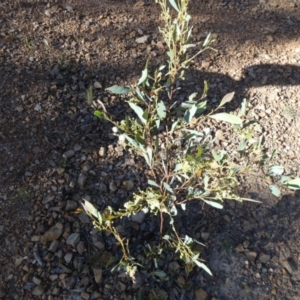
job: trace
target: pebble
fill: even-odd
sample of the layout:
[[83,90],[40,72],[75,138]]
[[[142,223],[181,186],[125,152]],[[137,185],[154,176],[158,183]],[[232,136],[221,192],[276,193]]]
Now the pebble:
[[77,202],[71,200],[67,200],[65,210],[68,211],[72,211],[76,210],[76,209],[78,206]]
[[109,184],[109,187],[110,191],[115,192],[117,189],[117,187],[114,182],[111,181]]
[[40,295],[44,294],[44,289],[42,285],[39,285],[35,287],[32,292],[32,295],[37,296],[42,296]]
[[195,294],[196,300],[206,300],[207,298],[207,294],[204,290],[200,288],[200,289],[195,290]]
[[103,278],[102,273],[102,269],[98,268],[93,268],[94,278],[96,283],[98,283],[98,284],[102,282]]
[[75,154],[75,150],[71,150],[73,149],[66,151],[63,155],[64,158],[68,159],[72,158]]
[[81,241],[77,244],[76,248],[79,254],[82,255],[86,250],[85,243],[82,241]]
[[106,148],[104,147],[100,147],[98,154],[99,152],[99,156],[104,157],[106,156],[107,152]]
[[50,251],[54,253],[55,252],[56,252],[59,245],[59,242],[56,240],[54,240],[50,245],[48,249]]
[[69,235],[66,241],[66,243],[74,247],[79,243],[80,239],[80,234],[78,233],[73,233]]
[[78,184],[81,189],[83,189],[84,186],[86,182],[87,178],[87,177],[84,173],[80,173],[78,179]]
[[71,277],[67,277],[62,280],[63,285],[65,289],[70,290],[75,286],[77,279],[75,276],[69,276]]
[[244,253],[245,253],[247,258],[250,262],[254,262],[256,260],[257,254],[256,252],[251,251],[247,249],[245,249]]
[[52,227],[41,237],[40,241],[44,244],[48,243],[47,242],[56,240],[62,235],[63,229],[63,224],[59,222]]
[[139,211],[139,212],[131,216],[131,220],[138,223],[142,223],[145,219],[146,215],[143,211]]
[[263,253],[262,252],[259,256],[258,260],[262,263],[268,263],[266,262],[270,261],[271,257],[270,255]]
[[125,189],[129,191],[133,189],[134,187],[134,182],[131,180],[127,180],[123,182],[123,186]]
[[78,215],[79,220],[83,223],[85,224],[89,224],[90,222],[90,218],[84,213],[82,213]]
[[73,255],[73,254],[69,252],[65,254],[64,259],[67,264],[69,264],[71,262]]

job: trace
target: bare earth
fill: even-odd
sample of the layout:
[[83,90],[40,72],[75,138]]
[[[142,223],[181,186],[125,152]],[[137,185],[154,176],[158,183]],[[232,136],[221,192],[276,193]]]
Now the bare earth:
[[[85,196],[101,209],[108,205],[119,208],[138,187],[143,188],[146,182],[143,162],[120,147],[112,133],[110,124],[93,117],[94,108],[87,102],[85,93],[89,86],[93,87],[93,100],[101,99],[118,119],[125,115],[127,107],[123,99],[109,94],[104,89],[114,84],[129,84],[138,79],[147,59],[155,66],[165,61],[165,49],[159,33],[159,7],[153,1],[119,0],[60,1],[0,0],[0,285],[0,299],[189,299],[204,300],[257,299],[300,300],[300,243],[299,239],[300,215],[299,194],[286,191],[279,200],[268,191],[268,184],[263,177],[253,175],[242,184],[243,195],[263,201],[260,205],[229,202],[224,210],[218,211],[207,207],[189,210],[177,223],[182,233],[187,232],[207,245],[202,255],[214,277],[197,268],[186,278],[180,262],[166,258],[160,259],[160,268],[170,275],[164,282],[140,270],[134,283],[123,273],[112,273],[108,263],[112,257],[119,256],[113,237],[94,231],[87,217],[73,214]],[[259,134],[263,135],[267,149],[278,149],[279,153],[277,160],[296,176],[300,176],[299,132],[300,120],[300,0],[192,0],[190,6],[195,40],[201,40],[211,31],[216,41],[213,46],[217,51],[207,51],[193,62],[182,90],[181,98],[195,91],[201,92],[204,79],[210,83],[209,98],[212,104],[216,103],[228,92],[236,91],[234,103],[225,108],[229,111],[236,109],[244,98],[249,99],[252,108],[261,125]],[[121,230],[136,237],[137,244],[144,246],[157,229],[152,218],[119,224]],[[225,147],[232,137],[224,135],[220,140],[220,146]],[[135,39],[145,36],[145,42],[139,44]],[[45,234],[49,229],[52,236],[47,238]],[[137,258],[143,252],[137,249]],[[214,132],[221,129],[212,127]]]

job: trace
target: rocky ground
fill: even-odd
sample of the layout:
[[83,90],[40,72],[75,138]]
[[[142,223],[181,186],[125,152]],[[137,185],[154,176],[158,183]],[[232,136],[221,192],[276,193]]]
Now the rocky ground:
[[[300,300],[300,246],[299,239],[300,217],[299,194],[287,192],[279,199],[272,196],[263,177],[253,176],[243,183],[243,195],[263,201],[260,205],[229,202],[221,212],[208,207],[188,209],[188,216],[182,216],[178,226],[184,232],[188,232],[207,245],[203,255],[214,276],[209,276],[202,270],[196,270],[187,278],[178,262],[162,258],[160,267],[170,275],[166,282],[140,271],[134,283],[123,273],[112,273],[108,263],[119,253],[114,238],[93,230],[87,215],[74,213],[85,197],[102,209],[108,205],[116,208],[126,201],[136,189],[145,187],[144,165],[142,161],[119,146],[109,124],[94,117],[91,101],[100,99],[117,118],[122,118],[127,109],[122,98],[109,95],[104,89],[114,84],[131,84],[138,78],[147,58],[154,66],[165,60],[165,49],[158,31],[159,21],[159,8],[153,1],[119,0],[63,1],[12,0],[0,2],[0,254],[0,299],[194,299],[198,300],[261,299]],[[217,52],[209,51],[194,61],[188,73],[182,96],[202,90],[204,79],[210,83],[209,100],[214,104],[227,92],[236,91],[235,102],[226,110],[235,110],[243,98],[247,98],[261,125],[260,134],[264,136],[266,148],[279,150],[278,161],[299,178],[299,132],[300,112],[299,107],[300,63],[300,6],[297,0],[193,0],[190,5],[195,40],[202,39],[212,31]],[[142,245],[157,231],[155,221],[143,216],[118,225],[127,234],[136,235],[137,244]],[[220,138],[223,146],[230,142],[230,135]],[[85,94],[90,86],[93,90],[92,100]]]

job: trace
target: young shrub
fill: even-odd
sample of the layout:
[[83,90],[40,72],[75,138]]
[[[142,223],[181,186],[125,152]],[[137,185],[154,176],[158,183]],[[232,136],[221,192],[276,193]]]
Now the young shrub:
[[[235,193],[241,176],[260,163],[263,157],[261,150],[262,139],[256,140],[251,133],[252,121],[247,120],[247,103],[245,99],[238,115],[217,111],[233,99],[234,93],[225,95],[216,109],[210,112],[206,112],[207,106],[206,96],[209,86],[205,81],[202,95],[192,94],[182,103],[173,100],[179,89],[176,84],[180,80],[184,80],[184,70],[188,68],[189,64],[197,55],[210,48],[212,41],[209,34],[204,41],[191,43],[192,28],[189,24],[191,17],[187,12],[188,0],[168,0],[176,14],[175,18],[171,17],[170,9],[166,0],[156,0],[162,10],[161,16],[165,26],[159,29],[168,48],[168,59],[165,65],[160,66],[151,75],[147,63],[138,82],[131,87],[113,86],[107,90],[115,94],[128,94],[127,102],[136,117],[127,116],[122,122],[112,120],[102,103],[102,110],[96,110],[95,115],[114,124],[115,133],[124,144],[145,159],[151,175],[148,180],[148,188],[133,195],[133,199],[124,204],[124,208],[117,211],[108,206],[104,211],[100,212],[88,201],[83,202],[83,208],[92,219],[95,227],[99,230],[108,232],[114,235],[122,250],[123,256],[116,268],[120,267],[125,268],[128,274],[133,277],[139,265],[130,254],[131,243],[116,230],[113,223],[116,219],[135,215],[141,211],[158,216],[160,225],[160,240],[156,246],[149,247],[149,256],[153,258],[153,269],[157,267],[155,257],[169,251],[175,252],[184,264],[187,274],[197,265],[211,275],[210,269],[200,260],[199,247],[194,247],[199,242],[186,234],[182,239],[175,227],[175,220],[179,207],[184,211],[187,202],[193,200],[201,201],[218,209],[223,209],[223,200],[232,199],[240,201],[252,199],[241,198]],[[240,141],[237,151],[241,157],[238,162],[231,160],[225,149],[218,151],[211,149],[213,144],[209,141],[209,133],[200,130],[200,125],[208,118],[233,124],[232,134],[236,134]],[[152,273],[160,278],[168,276],[163,271],[157,270]],[[188,48],[197,48],[196,54],[188,57]]]

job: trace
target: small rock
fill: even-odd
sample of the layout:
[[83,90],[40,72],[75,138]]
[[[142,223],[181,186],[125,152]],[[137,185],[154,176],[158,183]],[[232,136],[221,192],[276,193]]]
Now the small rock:
[[94,278],[96,283],[98,283],[98,284],[102,282],[103,278],[102,273],[102,269],[97,268],[93,268]]
[[84,213],[82,213],[78,215],[78,217],[82,223],[87,224],[91,223],[90,222],[90,220],[89,216]]
[[71,262],[73,255],[73,254],[69,252],[65,254],[64,258],[66,263],[69,264]]
[[40,286],[37,286],[33,289],[32,294],[32,295],[36,296],[40,296],[44,293],[44,289],[42,285],[38,285]]
[[73,233],[69,235],[66,241],[66,243],[74,247],[79,243],[80,239],[80,234],[78,233]]
[[85,174],[81,173],[80,172],[78,180],[78,184],[80,188],[83,188],[86,182],[87,178],[87,176]]
[[248,260],[251,262],[254,262],[257,256],[257,253],[249,250],[248,249],[244,249],[246,250],[244,251]]
[[50,245],[48,249],[50,251],[54,253],[55,252],[56,252],[59,245],[59,242],[56,240],[54,240]]
[[230,223],[231,221],[230,217],[228,215],[224,215],[223,218],[226,222]]
[[81,241],[77,244],[76,248],[79,254],[82,255],[86,250],[86,249],[85,245],[83,241]]
[[115,192],[117,189],[117,187],[114,182],[111,181],[109,184],[109,187],[110,191]]
[[202,289],[199,289],[195,290],[195,295],[197,300],[206,300],[207,298],[207,293]]
[[210,233],[206,232],[202,232],[201,234],[201,238],[205,241],[207,241],[209,239],[210,235]]
[[131,180],[127,180],[123,182],[123,185],[125,189],[129,191],[133,189],[134,187],[134,182]]
[[107,192],[107,187],[104,183],[100,183],[99,186],[99,190],[103,192]]
[[148,39],[149,35],[145,35],[143,36],[138,38],[137,37],[135,41],[138,43],[145,43]]
[[131,220],[133,221],[141,224],[145,219],[146,215],[143,211],[140,211],[134,215],[131,216]]
[[33,276],[32,280],[36,285],[40,285],[41,283],[41,279],[39,277],[35,276]]
[[116,285],[116,289],[120,292],[124,292],[126,288],[126,285],[120,281],[118,281]]
[[99,156],[104,157],[106,156],[107,152],[106,148],[104,147],[100,147],[98,154],[99,152]]
[[288,272],[291,276],[292,275],[294,271],[291,264],[288,260],[284,259],[285,260],[281,260],[280,263]]
[[63,155],[63,157],[67,159],[71,158],[75,155],[75,151],[71,149],[71,150],[66,151]]
[[77,202],[71,200],[67,200],[66,206],[65,209],[67,211],[72,211],[76,210],[77,206],[78,208]]
[[239,245],[235,247],[235,251],[239,253],[240,253],[244,252],[244,248],[242,244],[239,244]]
[[63,229],[63,224],[59,222],[58,222],[45,233],[40,239],[43,244],[46,244],[47,242],[56,240],[62,235]]
[[247,240],[243,242],[243,246],[244,248],[248,248],[250,244],[251,243]]
[[78,144],[77,143],[74,147],[74,151],[77,152],[81,151],[82,150],[82,146]]
[[82,162],[81,167],[82,171],[87,172],[92,169],[93,166],[92,165],[90,161],[87,161],[83,163]]
[[81,299],[88,300],[90,299],[90,294],[86,292],[83,292],[79,295],[83,298]]
[[62,280],[64,288],[68,290],[71,290],[75,285],[77,280],[75,276],[71,276],[66,278],[65,278]]
[[262,252],[259,256],[258,260],[262,263],[268,263],[266,262],[270,261],[271,257],[270,255],[263,253]]
[[100,82],[96,81],[94,83],[94,88],[98,89],[102,89],[102,84]]
[[50,274],[48,278],[50,279],[50,281],[54,282],[53,281],[57,280],[58,276],[58,274],[51,274],[51,276]]
[[53,201],[55,197],[53,196],[55,195],[48,195],[42,200],[42,204],[46,204],[52,201],[52,199]]

